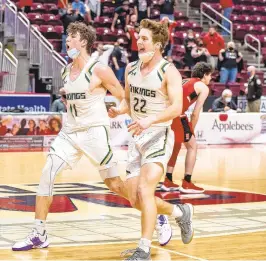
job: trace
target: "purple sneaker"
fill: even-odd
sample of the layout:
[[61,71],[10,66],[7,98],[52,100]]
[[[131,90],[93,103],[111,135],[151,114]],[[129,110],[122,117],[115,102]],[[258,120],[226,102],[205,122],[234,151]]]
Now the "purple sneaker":
[[172,229],[170,224],[166,215],[158,215],[157,217],[157,221],[156,228],[157,236],[159,243],[161,246],[165,246],[170,240],[172,236]]
[[43,235],[39,234],[35,228],[34,228],[28,236],[24,241],[17,242],[13,245],[12,250],[15,251],[26,251],[30,250],[34,248],[46,248],[50,245],[49,244],[46,231],[45,230]]

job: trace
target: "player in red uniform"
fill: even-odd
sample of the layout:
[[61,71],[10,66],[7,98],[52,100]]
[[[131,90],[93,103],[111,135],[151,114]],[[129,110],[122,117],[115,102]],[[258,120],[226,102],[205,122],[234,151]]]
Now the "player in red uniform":
[[[175,143],[171,159],[169,160],[166,177],[161,189],[165,191],[172,191],[179,190],[184,193],[201,193],[205,190],[196,186],[191,181],[191,177],[196,160],[197,150],[197,144],[194,135],[194,130],[198,121],[200,112],[209,93],[209,89],[207,85],[210,83],[212,70],[211,65],[201,62],[196,64],[192,72],[192,78],[183,80],[183,106],[182,115],[174,119],[172,125],[172,129],[175,134]],[[178,155],[182,145],[183,142],[187,150],[185,164],[185,173],[183,182],[181,187],[172,182],[172,175],[176,161]],[[185,113],[188,109],[194,103],[196,104],[191,115],[191,121],[189,122]]]

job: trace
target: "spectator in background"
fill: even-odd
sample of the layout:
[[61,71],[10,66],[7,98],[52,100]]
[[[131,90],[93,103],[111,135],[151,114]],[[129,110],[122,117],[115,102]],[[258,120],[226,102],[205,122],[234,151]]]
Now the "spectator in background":
[[124,82],[124,79],[125,69],[128,63],[129,63],[128,58],[127,52],[124,47],[124,40],[121,38],[120,40],[119,38],[112,54],[113,69],[115,74],[117,78],[120,82]]
[[128,39],[132,40],[131,41],[131,49],[130,47],[131,53],[130,62],[132,62],[138,60],[138,51],[137,42],[139,31],[139,24],[135,24],[135,26],[133,27],[129,25],[127,27],[128,30],[127,35]]
[[260,112],[261,99],[262,93],[262,83],[258,76],[256,74],[256,69],[254,66],[250,66],[247,68],[247,72],[249,77],[248,82],[246,85],[247,87],[245,91],[247,98],[248,104],[247,102],[246,112]]
[[52,104],[51,109],[52,112],[63,113],[65,113],[67,110],[66,103],[67,103],[65,90],[66,89],[62,88],[59,90],[60,98],[55,100]]
[[61,16],[61,20],[64,28],[64,32],[62,35],[62,48],[61,52],[63,53],[67,53],[66,46],[66,41],[67,35],[66,30],[67,32],[67,27],[68,27],[70,23],[78,21],[84,21],[84,19],[80,14],[78,10],[75,11],[72,7],[71,3],[70,5],[69,3],[68,6],[66,10],[63,10],[60,12]]
[[97,46],[97,47],[96,51],[92,53],[91,58],[93,58],[97,60],[101,63],[107,66],[109,65],[109,59],[114,49],[114,45],[110,45],[108,44],[104,45],[101,43],[100,42]]
[[194,63],[203,62],[207,63],[207,61],[210,56],[210,54],[206,48],[204,47],[203,42],[201,39],[198,39],[197,44],[197,46],[196,46],[192,49],[191,54],[194,59]]
[[187,37],[184,40],[184,44],[186,52],[184,57],[185,69],[192,69],[192,68],[195,64],[194,59],[191,54],[192,49],[195,47],[196,47],[196,41],[195,36],[193,30],[189,29],[187,33]]
[[87,13],[88,13],[91,20],[94,20],[95,18],[100,16],[101,12],[101,1],[99,0],[85,0],[84,5],[85,3],[85,9]]
[[72,2],[72,6],[73,10],[77,11],[76,12],[78,11],[81,16],[82,16],[83,18],[86,13],[86,9],[84,4],[85,3],[79,0],[75,0]]
[[151,0],[136,0],[134,8],[135,15],[136,13],[138,23],[140,23],[141,20],[146,18],[150,18],[151,4]]
[[226,89],[222,92],[222,96],[218,98],[213,102],[212,107],[212,112],[227,112],[231,110],[234,110],[240,112],[238,111],[242,111],[241,110],[237,108],[237,106],[233,100],[232,99],[232,91],[228,89]]
[[160,20],[164,19],[163,18],[163,17],[167,17],[172,21],[174,21],[174,10],[176,5],[177,7],[177,0],[159,0],[160,10]]
[[220,50],[225,48],[225,43],[223,38],[216,30],[216,29],[215,25],[211,25],[213,26],[210,26],[209,31],[203,38],[203,43],[209,52],[211,56],[209,57],[209,61],[212,66],[213,69],[216,69]]
[[29,131],[28,129],[27,135],[30,135],[28,136],[32,135],[36,135],[37,134],[36,125],[35,121],[31,119],[31,120],[28,121]]
[[234,42],[228,42],[226,50],[222,49],[219,54],[219,59],[221,63],[220,76],[220,82],[223,83],[232,82],[236,82],[236,79],[238,71],[238,64],[242,59],[242,54],[236,50]]
[[129,21],[129,16],[130,12],[129,7],[129,3],[128,1],[124,1],[122,6],[119,7],[115,9],[114,17],[112,23],[111,27],[111,31],[114,32],[115,30],[115,28],[119,28],[125,30],[127,25],[128,25]]
[[165,50],[163,56],[167,56],[167,60],[171,62],[172,62],[172,52],[174,44],[173,32],[175,27],[177,26],[177,22],[171,20],[167,17],[165,15],[161,21],[161,22],[166,24],[168,28],[169,36],[169,40],[165,48]]
[[[229,20],[230,20],[230,18],[233,8],[233,0],[220,0],[220,4],[223,10],[222,14]],[[224,19],[222,21],[222,25],[229,30],[230,30],[230,23]],[[230,34],[227,31],[223,30],[221,34],[225,36]]]
[[137,23],[138,25],[137,20],[137,15],[136,14],[132,14],[130,17],[130,20],[128,25],[134,27]]

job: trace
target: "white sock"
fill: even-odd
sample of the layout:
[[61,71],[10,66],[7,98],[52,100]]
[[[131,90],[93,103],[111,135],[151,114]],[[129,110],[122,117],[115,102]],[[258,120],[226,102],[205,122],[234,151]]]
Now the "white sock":
[[171,216],[175,218],[179,218],[182,217],[183,214],[181,210],[178,206],[174,205],[173,211],[171,215]]
[[147,253],[151,252],[150,251],[151,244],[151,240],[145,239],[146,238],[141,238],[139,242],[139,246],[138,247],[143,250]]
[[46,221],[44,220],[35,219],[35,227],[38,233],[42,235],[44,234]]

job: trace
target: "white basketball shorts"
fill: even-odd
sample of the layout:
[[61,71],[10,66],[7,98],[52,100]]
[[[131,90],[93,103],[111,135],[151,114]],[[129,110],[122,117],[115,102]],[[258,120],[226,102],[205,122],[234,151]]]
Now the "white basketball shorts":
[[128,153],[128,161],[126,170],[127,174],[127,179],[140,175],[140,170],[141,166],[147,163],[162,163],[164,170],[164,174],[166,171],[168,162],[171,156],[173,150],[174,142],[174,134],[170,127],[151,127],[143,132],[141,135],[133,137],[132,141],[129,142]]

